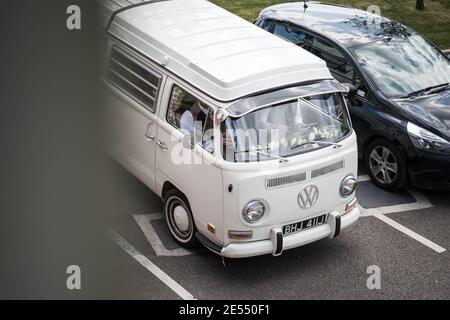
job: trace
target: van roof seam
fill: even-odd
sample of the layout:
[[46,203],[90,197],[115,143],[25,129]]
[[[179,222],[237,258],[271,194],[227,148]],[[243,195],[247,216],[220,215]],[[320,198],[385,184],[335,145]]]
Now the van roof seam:
[[[126,0],[124,0],[130,4],[130,5],[122,7],[113,12],[106,27],[105,26],[105,30],[109,30],[110,27],[116,16],[121,13],[134,8],[159,2],[169,1],[171,0],[151,0],[143,1],[139,3],[131,3],[130,1]],[[114,3],[119,6],[121,5],[119,4],[113,0],[110,0]]]

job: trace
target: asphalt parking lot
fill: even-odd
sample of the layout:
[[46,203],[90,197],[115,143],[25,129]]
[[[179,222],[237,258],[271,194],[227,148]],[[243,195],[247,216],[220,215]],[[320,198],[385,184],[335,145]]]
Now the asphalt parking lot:
[[[108,230],[115,245],[114,253],[117,259],[112,267],[115,273],[120,274],[120,292],[116,292],[118,298],[150,299],[373,299],[450,299],[450,201],[449,194],[411,188],[395,193],[387,193],[375,187],[364,173],[360,172],[359,202],[363,210],[362,218],[351,228],[346,230],[336,239],[327,239],[302,247],[284,252],[281,257],[264,256],[234,260],[226,259],[224,265],[221,258],[205,249],[190,251],[180,248],[172,240],[163,221],[161,201],[128,173],[122,170],[121,177],[124,187],[116,201],[120,203],[119,214],[115,215]],[[368,289],[367,284],[369,266],[379,266],[381,273],[381,289]]]

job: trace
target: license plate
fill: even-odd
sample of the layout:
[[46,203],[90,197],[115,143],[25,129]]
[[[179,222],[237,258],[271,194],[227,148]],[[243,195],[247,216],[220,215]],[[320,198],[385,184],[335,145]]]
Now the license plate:
[[282,230],[283,230],[283,235],[287,235],[292,234],[297,232],[315,227],[323,224],[327,221],[326,220],[327,215],[326,214],[306,220],[295,223],[289,225],[285,225]]

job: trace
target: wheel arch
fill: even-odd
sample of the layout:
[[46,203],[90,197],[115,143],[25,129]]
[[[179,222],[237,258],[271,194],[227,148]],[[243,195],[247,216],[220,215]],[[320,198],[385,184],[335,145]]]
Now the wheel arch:
[[399,150],[406,160],[408,157],[407,158],[407,153],[402,143],[397,139],[393,139],[390,137],[380,133],[375,133],[377,134],[372,135],[365,140],[361,147],[361,154],[364,161],[365,155],[366,157],[367,150],[371,143],[375,141],[375,140],[382,139],[386,140],[394,144]]
[[179,191],[180,192],[184,194],[182,191],[169,181],[165,181],[162,188],[161,192],[161,196],[162,200],[164,200],[166,196],[169,191],[174,189]]
[[186,194],[179,188],[171,182],[169,181],[165,181],[162,188],[161,195],[161,199],[164,201],[167,195],[171,190],[175,190],[178,191],[183,198],[183,199],[186,203],[191,211],[192,211],[192,207],[191,206],[188,198]]
[[[196,224],[195,218],[190,204],[188,199],[184,192],[177,187],[169,181],[165,181],[161,192],[163,201],[163,210],[169,230],[176,242],[178,242],[182,247],[189,248],[193,248],[197,246],[198,242],[196,235],[198,231]],[[173,218],[169,218],[166,210],[167,206],[166,201],[170,201],[172,196],[178,198],[178,201],[182,201],[186,207],[188,216],[189,215],[192,222],[192,235],[190,232],[190,237],[183,241],[184,240],[180,234],[176,233],[180,230],[174,226],[174,222],[168,222]],[[174,229],[178,229],[178,231]]]

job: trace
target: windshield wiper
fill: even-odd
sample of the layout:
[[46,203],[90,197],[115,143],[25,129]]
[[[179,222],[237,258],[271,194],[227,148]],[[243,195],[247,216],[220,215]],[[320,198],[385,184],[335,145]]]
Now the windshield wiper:
[[429,93],[436,93],[446,89],[449,85],[449,83],[445,83],[445,84],[438,85],[431,88],[428,88],[430,89],[426,91]]
[[334,148],[338,148],[342,147],[342,144],[332,142],[324,141],[323,141],[320,139],[312,141],[311,141],[293,146],[291,149],[292,150],[299,148],[303,146],[314,144],[322,145],[327,146],[333,146]]
[[449,83],[445,83],[439,85],[427,87],[428,88],[422,89],[411,93],[401,98],[409,98],[417,96],[422,96],[426,93],[435,93],[440,91],[444,89],[449,86]]
[[270,148],[259,148],[261,149],[249,150],[237,151],[234,153],[254,153],[259,154],[266,157],[279,160],[281,162],[287,163],[289,160],[289,159],[279,156],[269,153],[263,152],[263,150],[270,150]]
[[320,144],[330,146],[335,146],[333,147],[338,148],[342,147],[342,144],[332,142],[324,141],[311,141],[312,143],[316,143],[320,145]]

